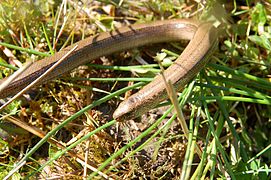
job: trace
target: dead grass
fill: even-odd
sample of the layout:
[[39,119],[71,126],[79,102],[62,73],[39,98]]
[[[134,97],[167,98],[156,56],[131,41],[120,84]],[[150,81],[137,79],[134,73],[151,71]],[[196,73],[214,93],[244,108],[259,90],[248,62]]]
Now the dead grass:
[[[1,136],[10,143],[1,142],[1,167],[0,180],[7,175],[19,160],[43,138],[50,130],[55,130],[54,136],[39,148],[26,163],[13,177],[22,178],[28,177],[41,179],[50,178],[77,179],[90,178],[97,169],[102,172],[99,177],[117,179],[180,179],[186,171],[189,178],[198,176],[202,178],[225,178],[231,176],[232,179],[245,178],[269,178],[270,170],[270,109],[270,86],[257,81],[249,84],[252,80],[237,74],[209,65],[187,89],[181,96],[189,98],[183,106],[183,113],[190,129],[198,134],[196,141],[203,152],[202,158],[188,152],[194,152],[191,144],[195,138],[191,135],[190,139],[184,138],[180,125],[177,120],[171,119],[174,113],[170,113],[161,119],[169,106],[159,108],[151,111],[140,119],[119,123],[111,120],[113,111],[120,100],[112,97],[105,103],[94,106],[108,94],[128,85],[127,82],[73,81],[75,77],[84,78],[98,77],[102,78],[140,76],[154,77],[150,71],[133,73],[125,71],[118,72],[110,69],[94,68],[87,66],[79,67],[59,80],[55,80],[29,91],[29,96],[20,98],[2,112],[2,120],[14,119],[20,122],[36,133],[18,134],[6,128]],[[120,1],[118,5],[113,1],[37,1],[36,4],[26,1],[8,1],[0,2],[0,38],[2,42],[37,51],[54,53],[62,48],[87,37],[103,31],[111,31],[126,24],[176,18],[191,18],[216,19],[223,23],[230,22],[232,26],[225,26],[225,32],[220,38],[220,45],[214,56],[213,61],[236,70],[268,80],[270,73],[270,37],[265,38],[261,35],[268,33],[267,27],[270,27],[270,18],[269,3],[265,2],[267,15],[262,15],[262,9],[253,2],[249,4],[237,2],[236,9],[232,3],[225,3],[225,10],[215,3],[199,4],[193,1],[189,3],[180,3],[180,1]],[[135,60],[140,57],[153,64],[153,57],[157,51],[164,48],[175,53],[179,53],[180,44],[162,44],[155,47],[146,47],[119,53],[95,60],[95,64],[110,66],[117,65],[127,66],[137,64]],[[43,57],[16,49],[1,46],[0,62],[6,66],[0,66],[0,77],[8,76],[14,71],[6,65],[10,64],[18,68],[28,59],[42,59]],[[246,92],[266,101],[267,105],[250,101],[246,102],[237,98],[247,97]],[[263,27],[265,33],[261,33],[260,21],[263,17],[267,17]],[[234,100],[215,99],[211,97],[233,96]],[[65,120],[73,121],[63,127],[57,126]],[[11,125],[4,124],[5,128],[11,126],[11,130],[18,129]],[[75,145],[68,153],[67,147]],[[84,161],[88,164],[88,168],[83,165]],[[262,84],[267,89],[260,89]],[[78,140],[83,142],[74,144]],[[53,163],[47,164],[50,159]],[[128,91],[127,96],[133,91]]]

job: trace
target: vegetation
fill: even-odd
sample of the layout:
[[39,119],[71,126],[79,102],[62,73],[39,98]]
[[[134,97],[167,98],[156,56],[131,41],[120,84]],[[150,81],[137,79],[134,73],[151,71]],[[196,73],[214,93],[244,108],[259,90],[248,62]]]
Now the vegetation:
[[[94,178],[119,179],[218,179],[270,179],[271,167],[271,130],[271,85],[270,78],[271,46],[270,42],[271,36],[271,1],[258,1],[254,0],[217,2],[213,1],[193,1],[135,0],[118,1],[114,0],[80,1],[28,1],[2,0],[0,6],[0,79],[10,75],[28,60],[38,60],[50,55],[75,42],[100,32],[113,30],[124,25],[166,19],[191,18],[214,22],[221,30],[219,45],[210,62],[184,90],[178,94],[181,111],[189,129],[188,134],[184,135],[181,125],[181,120],[177,120],[174,109],[169,102],[165,102],[139,119],[119,123],[112,119],[112,113],[122,99],[123,93],[127,96],[151,80],[160,69],[153,57],[162,57],[163,61],[171,63],[180,53],[185,44],[179,42],[145,47],[114,54],[107,57],[102,57],[87,65],[80,67],[58,79],[29,91],[29,95],[18,98],[0,113],[0,154],[0,180],[10,174],[14,179],[27,178],[51,178],[90,179]],[[138,59],[144,59],[150,65],[139,65]]]

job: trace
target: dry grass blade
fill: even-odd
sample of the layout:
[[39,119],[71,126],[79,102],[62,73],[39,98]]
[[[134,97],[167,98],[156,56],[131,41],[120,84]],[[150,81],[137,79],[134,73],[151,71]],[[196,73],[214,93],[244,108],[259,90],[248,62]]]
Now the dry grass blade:
[[78,46],[74,46],[71,50],[56,63],[52,66],[43,74],[38,78],[35,80],[30,84],[23,89],[17,94],[8,101],[3,105],[0,108],[0,112],[13,101],[20,96],[37,84],[40,81],[49,73],[54,69],[62,62],[66,59],[66,57],[70,55],[70,53],[72,53],[77,47]]

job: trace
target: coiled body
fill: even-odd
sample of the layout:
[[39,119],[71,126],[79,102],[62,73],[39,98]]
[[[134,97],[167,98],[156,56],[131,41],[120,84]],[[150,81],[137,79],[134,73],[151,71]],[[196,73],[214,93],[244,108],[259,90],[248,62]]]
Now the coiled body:
[[[82,40],[75,44],[64,49],[52,56],[43,59],[34,63],[9,84],[4,90],[0,92],[0,98],[4,98],[8,96],[13,95],[25,87],[42,74],[70,50],[75,45],[79,46],[66,59],[43,79],[39,84],[43,83],[59,76],[77,67],[77,66],[91,62],[91,60],[120,51],[148,44],[154,43],[176,41],[183,39],[191,41],[180,56],[165,72],[166,79],[171,81],[174,85],[176,89],[179,89],[187,84],[204,66],[207,62],[211,53],[216,45],[217,41],[217,29],[210,23],[202,23],[192,20],[166,20],[149,23],[133,25],[121,28],[109,33],[104,33]],[[113,116],[115,119],[122,120],[134,118],[146,112],[150,109],[155,107],[156,105],[167,97],[164,82],[159,74],[155,79],[141,90],[120,104]],[[6,80],[2,79],[0,84]]]

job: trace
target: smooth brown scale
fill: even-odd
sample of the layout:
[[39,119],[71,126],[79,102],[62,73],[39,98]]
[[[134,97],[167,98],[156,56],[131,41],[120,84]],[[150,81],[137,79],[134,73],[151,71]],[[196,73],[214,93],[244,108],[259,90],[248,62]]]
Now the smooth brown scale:
[[[133,25],[121,28],[109,33],[103,33],[80,41],[75,45],[79,46],[58,66],[47,75],[42,81],[37,83],[36,85],[44,83],[52,79],[56,78],[80,65],[88,63],[92,60],[102,56],[148,44],[183,40],[190,40],[190,42],[176,62],[165,71],[166,78],[172,82],[177,88],[185,86],[204,66],[207,62],[208,58],[217,39],[216,34],[216,29],[209,23],[200,23],[194,20],[166,20],[149,23]],[[155,106],[167,97],[165,89],[165,84],[159,74],[154,80],[137,93],[131,96],[130,99],[123,101],[114,113],[113,117],[118,120],[122,120],[131,119],[139,116]],[[0,93],[0,99],[13,95],[17,93],[24,88],[42,74],[69,51],[74,45],[64,49],[52,56],[34,63],[14,80],[4,89]],[[0,80],[1,85],[6,79]]]

